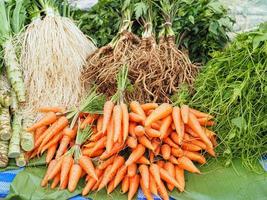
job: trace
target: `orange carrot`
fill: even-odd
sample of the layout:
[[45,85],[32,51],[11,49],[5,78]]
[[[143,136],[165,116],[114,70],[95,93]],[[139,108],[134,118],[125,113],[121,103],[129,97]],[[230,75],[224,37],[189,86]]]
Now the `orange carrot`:
[[146,115],[144,111],[139,103],[140,102],[134,101],[133,100],[130,104],[130,107],[131,111],[137,114],[143,118],[143,121],[146,117]]
[[145,111],[146,112],[147,111],[156,109],[158,106],[158,104],[156,103],[144,103],[146,104],[142,104],[141,106],[144,112]]
[[155,155],[151,150],[149,154],[149,159],[150,163],[153,163],[154,161]]
[[31,126],[32,127],[27,128],[27,131],[33,131],[40,127],[49,125],[53,123],[57,120],[57,117],[55,113],[53,112],[48,112],[43,118]]
[[176,157],[181,157],[183,154],[183,150],[179,148],[171,148],[171,154]]
[[185,141],[182,145],[182,149],[184,150],[191,151],[200,151],[201,149],[202,148],[198,146],[191,143],[185,143]]
[[90,148],[95,147],[93,146],[97,143],[95,142],[90,142],[83,145],[84,148]]
[[49,128],[47,129],[45,133],[46,133],[46,134],[41,143],[40,147],[43,147],[52,137],[53,139],[53,136],[57,134],[65,128],[68,124],[68,119],[64,116],[60,117],[52,126],[49,127],[53,127],[51,129]]
[[198,140],[194,139],[196,140],[192,140],[189,142],[197,146],[198,146],[202,149],[206,150],[207,148],[206,144],[199,140]]
[[161,179],[162,179],[167,183],[171,184],[178,188],[181,187],[177,181],[176,180],[174,176],[173,178],[172,174],[169,174],[169,172],[162,168],[159,168],[160,174]]
[[127,176],[126,175],[123,179],[122,184],[121,188],[122,186],[122,192],[123,194],[127,192],[129,189],[129,177]]
[[121,105],[115,105],[113,111],[113,117],[114,129],[114,133],[113,140],[114,142],[118,141],[119,137],[121,133],[122,123],[122,110],[120,106]]
[[128,146],[133,149],[134,148],[136,148],[137,144],[137,139],[133,137],[129,136],[128,137],[126,141],[127,146]]
[[171,105],[167,103],[164,103],[162,104],[158,107],[146,118],[145,122],[145,126],[149,126],[154,122],[158,120],[162,119],[166,117],[172,113],[172,107]]
[[143,135],[143,136],[138,137],[138,139],[139,143],[146,147],[147,148],[153,151],[154,151],[154,148],[152,144],[148,138],[147,140],[147,137]]
[[99,158],[101,159],[99,160],[103,160],[106,159],[119,152],[124,146],[123,144],[115,143],[110,152],[105,151]]
[[[87,181],[86,185],[82,191],[82,195],[84,196],[87,195],[92,188],[94,186],[97,181],[95,179],[91,178]],[[101,170],[97,168],[96,169],[96,173],[99,178],[103,173],[103,170]]]
[[189,113],[189,117],[188,124],[191,129],[196,132],[201,139],[207,146],[211,148],[213,147],[211,142],[201,127],[198,121],[197,122],[197,118],[193,115],[195,114]]
[[182,120],[181,112],[179,107],[174,107],[172,113],[173,120],[177,134],[178,134],[178,140],[179,138],[178,144],[182,144],[182,142],[184,134],[184,124]]
[[170,162],[176,165],[180,164],[179,163],[177,159],[176,160],[176,156],[175,158],[172,154],[169,159]]
[[144,177],[141,177],[140,181],[140,185],[143,192],[147,200],[154,200],[154,199],[150,191],[149,187],[146,187],[145,185],[145,181],[147,181],[142,178]]
[[37,128],[34,135],[34,139],[37,140],[37,138],[38,138],[46,131],[48,127],[46,126],[42,126],[38,128]]
[[108,152],[110,152],[112,148],[114,143],[113,139],[114,135],[114,129],[113,116],[112,116],[109,123],[108,124],[107,129],[106,133],[107,131],[107,135],[106,150]]
[[214,126],[215,124],[215,122],[213,121],[209,121],[209,119],[207,118],[197,118],[197,119],[201,126]]
[[51,189],[57,188],[56,187],[60,181],[60,173],[58,173],[55,177],[51,185]]
[[110,194],[115,188],[114,183],[114,179],[112,179],[108,184],[107,190],[107,194]]
[[82,123],[81,122],[80,128],[83,129],[89,124],[93,123],[94,119],[95,121],[96,116],[94,115],[88,114],[87,116]]
[[151,191],[154,195],[158,195],[156,182],[155,182],[154,178],[150,172],[149,175],[149,187]]
[[149,188],[149,169],[147,165],[143,165],[143,164],[139,166],[139,170],[141,177],[142,181],[143,179],[144,186],[145,188]]
[[160,146],[158,146],[154,151],[154,153],[156,156],[159,155],[161,147],[160,149]]
[[189,109],[190,113],[194,114],[197,118],[207,118],[211,119],[214,117],[206,113],[201,112],[197,110],[190,108]]
[[38,155],[39,153],[43,154],[44,152],[45,151],[51,147],[52,146],[56,144],[58,144],[58,142],[62,139],[63,135],[63,132],[61,132],[59,133],[52,138],[51,139],[50,141],[41,148],[42,147],[38,148]]
[[161,125],[161,121],[160,123],[154,122],[151,124],[151,128],[156,130],[160,130]]
[[143,136],[145,134],[145,130],[143,126],[139,125],[134,128],[134,132],[136,136]]
[[103,149],[99,149],[93,152],[92,149],[83,149],[82,151],[83,155],[88,156],[90,158],[97,157],[101,155],[103,155],[101,154],[105,151],[104,148]]
[[133,151],[126,162],[125,163],[126,166],[128,166],[132,164],[138,160],[138,159],[142,157],[145,152],[145,147],[143,146],[144,145],[138,144],[136,148]]
[[[175,179],[175,166],[170,162],[166,162],[163,168],[169,173],[169,175]],[[171,192],[174,188],[174,185],[170,183],[167,183],[167,187]]]
[[170,136],[173,141],[177,144],[179,144],[179,138],[177,133],[173,131]]
[[140,177],[137,173],[135,176],[128,178],[130,179],[129,182],[129,187],[128,196],[128,200],[131,200],[134,196],[138,189],[139,184],[140,180]]
[[[46,157],[46,163],[49,163],[53,158],[56,152],[56,150],[58,145],[56,144],[53,145],[48,148],[48,149]],[[38,152],[38,148],[36,153],[37,155]]]
[[146,119],[141,116],[135,113],[131,112],[129,114],[129,120],[130,122],[134,122],[139,123],[145,120]]
[[210,148],[207,148],[206,150],[211,156],[216,157],[216,153],[215,153],[214,149]]
[[96,183],[92,188],[92,189],[90,190],[95,191],[98,189],[104,178],[105,176],[106,178],[109,172],[110,174],[110,170],[112,167],[112,165],[109,165],[105,170],[102,175],[101,175]]
[[201,164],[205,164],[206,162],[206,161],[205,157],[200,154],[196,152],[186,151],[184,151],[184,156],[188,157],[190,160],[195,161]]
[[172,116],[170,115],[168,116],[162,120],[162,123],[160,129],[161,134],[160,139],[166,138],[164,137],[167,135],[168,131],[167,131],[171,125],[172,121]]
[[106,132],[110,119],[111,118],[114,106],[114,103],[111,101],[106,101],[104,105],[103,112],[104,113],[103,116],[102,131],[103,133]]
[[103,170],[109,166],[109,165],[113,163],[115,158],[117,157],[113,156],[103,162],[99,165],[97,167],[98,169]]
[[45,113],[50,112],[59,113],[63,113],[67,110],[65,108],[61,107],[42,107],[38,109],[38,112],[42,112]]
[[168,137],[163,140],[163,141],[171,147],[178,148],[180,147],[174,142],[172,140],[170,137]]
[[168,160],[170,158],[171,154],[171,147],[169,145],[165,144],[164,143],[161,147],[161,151],[162,157],[166,160]]
[[157,130],[153,129],[149,127],[146,127],[145,129],[145,133],[150,137],[160,137],[161,136],[161,132]]
[[185,185],[184,171],[185,170],[178,167],[180,166],[175,166],[175,177],[180,186],[178,189],[182,192],[184,191]]
[[136,162],[139,164],[143,164],[148,165],[150,164],[150,161],[144,156],[140,157]]
[[200,172],[193,163],[190,159],[184,156],[179,158],[178,157],[179,167],[190,172],[195,173],[200,173]]
[[129,177],[133,177],[136,173],[137,169],[137,167],[136,163],[132,163],[134,164],[129,165],[127,169],[127,174]]
[[182,105],[181,108],[181,115],[183,123],[186,124],[188,123],[189,111],[189,106],[187,105]]
[[107,136],[105,136],[103,137],[97,141],[92,149],[92,152],[90,153],[93,153],[100,149],[103,149],[105,146],[106,148]]
[[103,120],[103,116],[102,115],[98,118],[97,123],[97,132],[102,132]]
[[70,192],[74,192],[75,188],[76,189],[78,182],[79,181],[82,174],[82,169],[80,165],[75,163],[76,164],[73,164],[70,170],[69,175],[68,189]]
[[63,158],[59,158],[61,159],[56,160],[56,164],[55,165],[51,171],[48,175],[47,179],[50,180],[52,179],[60,172],[63,160]]
[[129,125],[129,132],[128,130],[129,134],[133,137],[136,137],[134,132],[135,126],[136,128],[136,123],[134,122],[130,122]]
[[89,175],[96,180],[98,180],[98,178],[96,174],[94,166],[90,158],[89,158],[85,156],[81,156],[79,159],[79,164],[82,169]]
[[165,162],[163,160],[159,160],[157,163],[158,166],[162,168],[164,167]]
[[129,122],[129,115],[127,105],[125,103],[121,103],[122,117],[122,122],[123,140],[125,142],[128,136]]
[[44,187],[47,185],[48,181],[48,176],[51,172],[56,164],[56,160],[51,160],[51,162],[49,164],[45,175],[41,182],[41,186]]
[[60,177],[60,187],[61,189],[65,189],[67,185],[66,183],[68,183],[68,176],[71,168],[74,162],[73,157],[72,159],[72,155],[68,155],[64,156],[61,168]]
[[188,126],[185,126],[185,132],[189,134],[195,138],[199,138],[199,135],[195,132]]
[[127,168],[124,164],[118,171],[114,179],[114,187],[116,188],[123,179],[125,176],[127,172]]

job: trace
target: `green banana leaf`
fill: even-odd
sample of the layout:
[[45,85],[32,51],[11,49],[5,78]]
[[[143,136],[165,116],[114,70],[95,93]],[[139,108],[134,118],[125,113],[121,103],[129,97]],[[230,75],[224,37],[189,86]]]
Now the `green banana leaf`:
[[[226,168],[220,165],[220,162],[214,162],[208,165],[200,167],[202,174],[200,175],[186,173],[186,191],[183,193],[179,193],[176,189],[170,194],[174,199],[183,200],[251,200],[262,200],[267,198],[267,173],[259,174],[253,173],[242,167],[241,161],[235,161],[234,166]],[[76,190],[74,193],[70,193],[66,190],[62,190],[56,189],[52,190],[48,188],[44,188],[40,187],[40,183],[45,171],[45,167],[29,167],[18,174],[12,183],[10,189],[10,193],[6,199],[27,200],[31,199],[62,200],[72,197],[80,193],[84,184],[84,180],[80,181]],[[100,192],[91,194],[88,196],[95,200],[111,199],[122,200],[127,199],[127,195],[121,195],[118,188],[111,195],[107,195],[105,190],[101,190]]]

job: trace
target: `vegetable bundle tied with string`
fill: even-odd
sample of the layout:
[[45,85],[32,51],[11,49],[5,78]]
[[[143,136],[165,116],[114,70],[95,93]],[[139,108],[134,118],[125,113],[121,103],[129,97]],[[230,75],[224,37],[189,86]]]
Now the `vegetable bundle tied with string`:
[[84,91],[80,80],[82,68],[86,61],[86,59],[95,49],[94,45],[78,28],[71,19],[67,18],[68,12],[67,5],[63,5],[53,0],[38,0],[37,4],[33,4],[31,9],[32,21],[28,26],[25,32],[21,37],[22,48],[21,49],[21,61],[25,76],[25,82],[27,89],[27,105],[25,109],[34,110],[42,106],[48,106],[51,104],[54,106],[62,106],[77,105]]

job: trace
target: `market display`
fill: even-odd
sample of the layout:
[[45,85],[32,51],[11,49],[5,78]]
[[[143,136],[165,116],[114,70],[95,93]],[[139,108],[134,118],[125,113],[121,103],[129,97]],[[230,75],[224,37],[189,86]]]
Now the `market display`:
[[[264,173],[259,162],[267,153],[266,89],[267,81],[267,26],[265,22],[252,31],[239,34],[232,41],[228,41],[227,31],[233,21],[226,15],[226,9],[216,1],[129,0],[125,1],[100,0],[90,11],[78,11],[68,5],[68,1],[42,0],[33,1],[14,0],[6,1],[0,0],[0,169],[5,170],[16,167],[25,167],[12,184],[8,199],[29,198],[28,187],[34,187],[34,199],[46,198],[50,199],[69,198],[78,194],[94,198],[97,194],[102,199],[111,196],[117,199],[135,199],[139,188],[146,198],[150,200],[157,196],[165,200],[171,196],[185,198],[209,197],[214,200],[220,192],[206,191],[203,197],[205,186],[218,185],[222,188],[227,188],[234,184],[237,191],[250,191],[241,177],[236,183],[225,180],[219,184],[216,177],[225,177],[215,173],[219,165],[225,173],[229,173],[235,179],[227,167],[236,165],[244,167],[240,172],[254,175]],[[257,179],[260,191],[266,184],[265,173],[262,179]],[[223,191],[229,199],[237,195]],[[257,192],[258,197],[264,196],[263,192]]]

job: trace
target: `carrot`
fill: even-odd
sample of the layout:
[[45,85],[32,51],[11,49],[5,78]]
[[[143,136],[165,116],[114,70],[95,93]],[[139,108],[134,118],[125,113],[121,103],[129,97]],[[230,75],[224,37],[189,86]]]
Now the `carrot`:
[[171,148],[171,154],[176,157],[181,157],[183,154],[183,150],[180,148]]
[[70,170],[69,175],[68,189],[70,192],[74,192],[75,188],[76,189],[78,182],[79,181],[82,174],[82,169],[80,165],[75,163],[76,164],[73,164]]
[[46,126],[42,126],[38,128],[35,130],[35,132],[34,137],[36,141],[37,139],[38,138],[46,131],[48,127]]
[[127,192],[129,189],[129,177],[127,176],[126,175],[123,179],[121,187],[122,187],[122,192],[123,194]]
[[160,139],[166,138],[164,137],[167,135],[168,131],[167,131],[171,125],[172,121],[172,116],[170,115],[168,116],[162,120],[162,123],[160,129],[161,134]]
[[143,136],[145,134],[145,130],[143,126],[139,125],[134,128],[134,132],[136,136]]
[[216,155],[214,149],[210,148],[207,148],[206,150],[211,156],[216,157]]
[[[166,162],[163,168],[169,173],[169,175],[175,179],[175,166],[170,162]],[[171,192],[174,188],[174,185],[170,183],[167,183],[167,187]]]
[[57,117],[55,113],[53,112],[48,112],[42,119],[32,125],[31,127],[27,128],[27,131],[33,131],[40,127],[49,125],[53,123],[57,120]]
[[60,187],[61,189],[65,189],[67,185],[64,184],[68,183],[68,176],[71,168],[74,162],[73,157],[72,159],[72,155],[67,155],[65,156],[64,156],[61,168],[60,177]]
[[185,141],[182,145],[182,149],[184,150],[191,151],[200,151],[201,149],[202,148],[198,146],[191,143],[185,143]]
[[177,133],[173,131],[170,136],[171,139],[177,144],[179,144],[179,138]]
[[77,133],[77,128],[73,128],[73,129],[67,127],[63,129],[63,138],[61,139],[59,147],[56,154],[56,158],[58,158],[62,155],[63,155],[65,151],[66,151],[71,140],[71,139],[75,138],[75,137]]
[[[87,195],[92,188],[94,186],[97,181],[95,179],[91,178],[87,181],[86,185],[82,191],[82,195],[84,196]],[[103,173],[103,170],[101,170],[97,168],[96,169],[96,173],[99,178]]]
[[151,124],[151,128],[156,130],[160,130],[161,124],[161,123],[154,122]]
[[200,173],[200,172],[193,163],[190,159],[184,156],[179,158],[178,157],[179,167],[190,172],[195,173]]
[[184,191],[185,185],[184,170],[184,169],[178,167],[180,166],[175,166],[175,177],[180,186],[178,189],[182,192]]
[[[50,147],[53,148],[49,150],[51,151],[46,153],[50,155],[48,156],[47,154],[46,159],[46,163],[48,163],[53,159],[54,155],[54,153],[52,153],[56,148],[55,146],[54,148]],[[37,155],[38,151],[37,147],[36,149],[32,150],[30,155],[29,156],[29,160],[33,158]]]
[[172,140],[170,137],[168,137],[163,140],[163,141],[171,147],[178,148],[180,147],[174,142]]
[[105,151],[103,147],[102,149],[99,149],[93,152],[92,153],[92,149],[86,149],[82,150],[83,155],[88,156],[90,158],[97,157],[101,155],[103,155],[101,154]]
[[55,177],[51,185],[51,189],[57,188],[56,187],[60,181],[60,173],[58,173]]
[[154,138],[152,141],[153,148],[156,149],[160,146],[161,142],[162,141],[158,140],[158,138]]
[[53,136],[57,134],[62,130],[68,125],[68,119],[64,116],[60,117],[51,127],[47,129],[45,133],[46,133],[45,136],[42,141],[40,146],[43,147],[52,137],[53,139]]
[[133,137],[129,136],[128,137],[126,141],[127,146],[128,146],[133,149],[134,148],[136,148],[137,144],[137,139]]
[[102,181],[101,182],[98,187],[98,191],[100,190],[107,185],[107,184],[115,175],[117,170],[123,165],[125,161],[123,157],[121,156],[117,156],[114,161],[114,163],[113,163],[111,168],[110,169],[107,173],[102,176],[104,176]]
[[110,174],[110,171],[112,167],[112,165],[109,165],[105,170],[102,175],[101,175],[96,183],[96,185],[95,183],[91,190],[94,191],[98,189],[104,178],[105,176],[106,178],[109,172]]
[[145,122],[145,126],[149,126],[154,122],[158,120],[162,119],[166,117],[172,113],[172,107],[171,105],[167,103],[164,103],[162,104],[158,107],[146,118]]
[[214,147],[218,146],[218,144],[216,140],[216,137],[215,136],[211,136],[210,139]]
[[199,138],[199,135],[195,132],[188,126],[185,126],[185,132],[196,138]]
[[145,147],[143,146],[144,145],[138,144],[136,148],[133,151],[126,162],[125,163],[126,166],[128,166],[132,164],[138,160],[138,159],[142,157],[145,152]]
[[194,114],[196,117],[197,118],[208,118],[210,119],[215,118],[213,116],[206,113],[201,112],[197,110],[190,108],[189,109],[190,113]]
[[157,185],[158,190],[160,195],[163,200],[169,200],[169,196],[165,186],[163,182],[160,180],[160,181]]
[[200,154],[196,152],[186,151],[184,151],[184,156],[188,157],[190,160],[195,161],[201,164],[205,164],[206,162],[206,161],[205,157]]
[[47,179],[50,180],[52,179],[60,172],[63,160],[61,157],[60,159],[56,160],[56,164],[55,165],[51,171],[48,175]]
[[90,142],[83,145],[84,148],[90,148],[95,147],[93,146],[97,143],[95,142]]
[[94,133],[90,138],[89,140],[94,142],[98,140],[104,135],[106,135],[106,131],[104,134],[100,131],[101,132],[96,132],[94,131],[94,127],[92,127],[92,129]]
[[138,189],[139,184],[140,180],[140,176],[138,174],[134,175],[135,176],[129,178],[129,187],[128,196],[128,200],[131,200],[134,196]]
[[148,165],[150,164],[150,161],[144,156],[140,157],[136,162],[139,164],[143,164]]
[[145,188],[149,188],[149,169],[147,165],[143,165],[143,164],[139,166],[139,170],[141,177],[142,181],[143,179],[144,186]]
[[172,130],[175,130],[175,124],[173,122],[171,125]]
[[129,114],[129,121],[132,122],[140,123],[146,119],[141,116],[135,113],[131,112]]
[[147,148],[153,151],[154,149],[153,145],[152,144],[148,138],[147,140],[147,137],[143,135],[143,136],[138,137],[138,142]]
[[46,113],[50,112],[59,113],[63,113],[67,110],[65,108],[61,107],[42,107],[38,109],[38,112]]
[[204,127],[202,127],[202,129],[204,132],[208,137],[209,138],[211,139],[214,135],[215,136],[217,135],[212,131]]
[[110,194],[115,188],[114,183],[114,179],[112,180],[108,183],[107,192],[107,194]]
[[161,147],[160,149],[160,146],[158,146],[154,151],[154,153],[156,156],[159,155]]
[[41,182],[41,186],[43,187],[47,185],[48,181],[48,176],[51,172],[56,164],[56,160],[51,160],[51,162],[49,164],[45,175]]
[[78,161],[81,168],[89,175],[96,180],[98,180],[98,178],[96,174],[94,166],[90,158],[89,158],[85,156],[81,156],[79,159],[79,161]]
[[146,115],[144,111],[139,103],[140,102],[134,101],[133,100],[130,104],[130,107],[131,111],[137,114],[143,118],[143,121],[146,117]]
[[129,131],[128,129],[129,134],[133,137],[136,137],[134,132],[135,126],[136,128],[136,123],[134,122],[130,122],[129,125]]
[[98,169],[103,170],[106,168],[108,168],[106,167],[113,163],[116,157],[114,156],[113,156],[111,157],[105,161],[101,163],[101,164],[97,166]]
[[138,164],[134,163],[130,165],[129,165],[127,169],[127,174],[129,177],[133,177],[136,173],[137,169],[137,165]]
[[84,120],[80,125],[80,128],[83,129],[89,124],[93,123],[94,119],[95,121],[96,116],[89,114],[88,114],[86,118]]
[[150,191],[149,187],[146,187],[145,185],[145,181],[142,176],[140,180],[140,185],[143,192],[147,200],[154,200],[154,199]]
[[171,147],[167,144],[163,144],[161,147],[161,151],[162,157],[166,160],[168,160],[170,158],[171,154]]
[[187,105],[182,105],[181,108],[181,115],[183,123],[186,124],[188,123],[189,111],[189,106]]
[[158,166],[162,168],[164,167],[165,162],[163,160],[159,160],[157,163]]
[[158,106],[158,104],[156,103],[144,103],[146,104],[142,104],[141,107],[145,113],[147,111],[156,109]]
[[178,107],[174,107],[172,113],[173,120],[177,134],[178,134],[178,144],[182,144],[182,142],[184,134],[184,124],[182,120],[180,108]]
[[150,163],[153,163],[154,161],[155,155],[151,150],[149,154],[149,159]]
[[203,130],[200,125],[199,122],[198,122],[196,117],[191,113],[189,113],[189,117],[188,124],[191,129],[196,132],[201,139],[207,146],[211,148],[213,147],[211,142],[208,137]]
[[102,149],[106,147],[107,137],[108,136],[105,136],[103,137],[96,142],[92,149],[92,152],[90,153],[93,153],[100,149]]
[[119,105],[115,105],[113,111],[113,117],[114,129],[114,133],[113,140],[114,142],[118,141],[119,137],[121,133],[122,123],[122,110],[120,106]]
[[215,124],[215,122],[213,121],[209,121],[209,119],[207,118],[197,118],[197,119],[201,126],[214,126]]
[[110,152],[105,151],[100,157],[100,160],[102,160],[106,159],[119,152],[124,146],[123,144],[115,143]]
[[102,131],[103,133],[106,132],[110,119],[111,118],[114,106],[114,103],[111,101],[106,101],[104,105],[103,112],[103,116]]
[[113,116],[112,116],[109,123],[107,127],[107,131],[105,132],[107,132],[107,136],[106,149],[107,152],[110,152],[112,148],[114,143],[113,139],[114,135],[114,129]]
[[197,146],[198,146],[202,149],[206,150],[207,148],[206,144],[199,140],[198,140],[194,139],[196,140],[192,140],[189,142]]
[[120,107],[121,105],[122,115],[122,122],[123,140],[125,142],[127,138],[128,134],[129,124],[129,115],[127,105],[125,103],[121,103]]
[[169,172],[162,168],[159,168],[161,180],[162,178],[165,182],[170,184],[173,185],[178,188],[181,187],[177,181],[176,180],[174,176],[173,178],[172,174],[169,174]]
[[[48,148],[48,149],[46,157],[46,163],[49,163],[53,158],[56,152],[57,146],[59,145],[55,144],[51,146]],[[38,151],[37,149],[36,154],[37,156]]]
[[153,129],[149,127],[145,127],[145,133],[150,137],[160,137],[161,136],[161,132],[157,130]]
[[97,132],[102,132],[103,120],[103,116],[102,115],[98,118],[97,123]]
[[118,171],[114,179],[114,187],[116,188],[123,179],[125,177],[127,170],[127,168],[124,164]]
[[170,162],[176,165],[180,164],[179,163],[177,159],[176,160],[176,156],[175,158],[172,154],[169,159]]
[[149,175],[149,187],[151,191],[154,195],[158,195],[156,182],[155,182],[154,178],[150,172]]
[[41,148],[41,146],[38,150],[38,155],[39,153],[43,154],[43,152],[50,148],[52,146],[56,144],[57,145],[60,140],[61,140],[63,136],[63,132],[61,132],[59,133],[52,138],[51,139],[50,141]]

